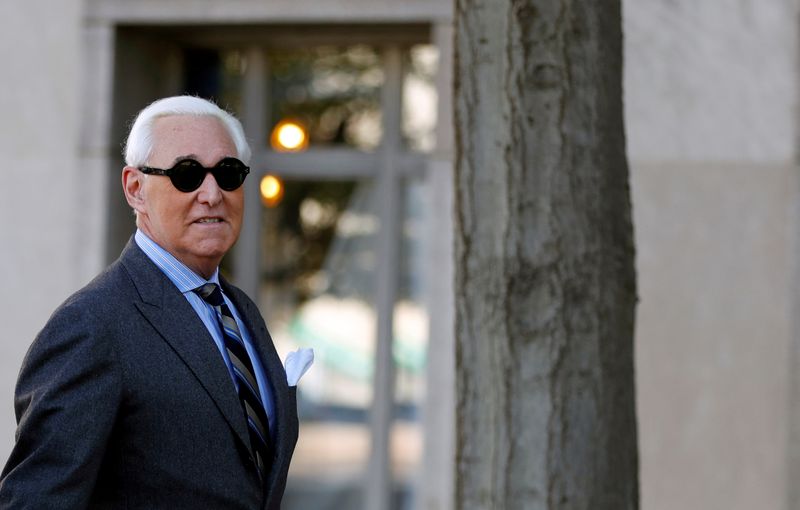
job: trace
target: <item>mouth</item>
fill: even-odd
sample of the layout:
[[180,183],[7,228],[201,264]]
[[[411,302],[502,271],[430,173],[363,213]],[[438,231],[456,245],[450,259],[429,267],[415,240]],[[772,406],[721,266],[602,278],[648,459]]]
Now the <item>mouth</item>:
[[204,224],[211,224],[222,223],[223,219],[216,217],[204,217],[195,221],[195,223]]

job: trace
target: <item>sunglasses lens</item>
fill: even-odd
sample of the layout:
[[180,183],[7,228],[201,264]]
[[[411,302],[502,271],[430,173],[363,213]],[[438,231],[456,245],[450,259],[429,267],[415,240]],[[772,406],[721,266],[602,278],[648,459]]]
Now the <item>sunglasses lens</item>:
[[220,188],[226,191],[232,191],[240,187],[244,181],[248,171],[247,167],[240,161],[234,158],[226,158],[219,162],[213,172],[215,178]]
[[179,190],[183,192],[190,192],[196,190],[202,183],[205,177],[206,171],[199,163],[193,160],[183,160],[174,166],[170,177],[174,186]]
[[225,191],[234,191],[242,185],[250,169],[236,158],[225,158],[213,168],[205,168],[197,161],[190,159],[181,160],[168,170],[146,167],[142,167],[140,170],[159,175],[168,175],[174,187],[183,192],[193,192],[201,186],[208,172],[212,172],[218,186]]

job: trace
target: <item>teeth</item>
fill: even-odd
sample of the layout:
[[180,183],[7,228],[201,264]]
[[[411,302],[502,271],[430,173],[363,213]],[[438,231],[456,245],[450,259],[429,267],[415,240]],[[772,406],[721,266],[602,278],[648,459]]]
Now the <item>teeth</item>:
[[220,219],[214,218],[204,218],[199,220],[198,219],[198,223],[217,223],[221,221]]

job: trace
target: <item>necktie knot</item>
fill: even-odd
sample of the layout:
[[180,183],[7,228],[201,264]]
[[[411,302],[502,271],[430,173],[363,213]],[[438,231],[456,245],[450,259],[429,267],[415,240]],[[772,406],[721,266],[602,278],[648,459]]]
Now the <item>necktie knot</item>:
[[211,305],[216,307],[221,306],[224,302],[220,287],[214,283],[207,283],[193,290],[204,300],[204,301]]

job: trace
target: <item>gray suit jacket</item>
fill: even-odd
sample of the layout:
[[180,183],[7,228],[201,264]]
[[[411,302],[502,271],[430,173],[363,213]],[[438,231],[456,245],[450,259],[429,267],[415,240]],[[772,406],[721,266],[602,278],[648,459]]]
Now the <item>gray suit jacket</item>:
[[265,491],[260,482],[251,453],[244,415],[228,370],[206,328],[183,295],[131,240],[118,260],[56,310],[27,353],[17,383],[15,405],[18,424],[16,444],[0,477],[0,508],[73,509],[88,508],[171,509],[279,509],[298,432],[295,389],[288,386],[285,373],[257,307],[244,293],[223,281],[223,290],[236,306],[257,346],[274,395],[276,415],[275,455]]

